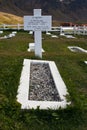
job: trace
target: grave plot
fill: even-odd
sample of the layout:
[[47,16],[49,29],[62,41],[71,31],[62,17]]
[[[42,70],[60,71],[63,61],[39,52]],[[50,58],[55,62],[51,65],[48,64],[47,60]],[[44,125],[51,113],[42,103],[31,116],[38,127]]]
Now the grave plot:
[[0,31],[0,34],[4,33],[2,32],[4,31]]
[[73,52],[82,52],[87,53],[87,50],[84,49],[77,46],[68,46],[68,49]]
[[23,68],[20,80],[20,84],[18,88],[17,102],[21,103],[21,109],[36,109],[38,106],[41,109],[49,109],[47,108],[54,109],[58,109],[59,107],[64,108],[68,107],[66,106],[71,104],[69,103],[71,102],[67,102],[66,96],[68,95],[67,89],[60,75],[54,62],[52,61],[33,60],[24,59]]
[[50,37],[54,38],[58,38],[58,36],[57,35],[53,35]]
[[48,35],[52,37],[53,38],[58,38],[58,36],[56,35],[51,34],[50,32],[46,32],[46,35]]
[[67,38],[76,38],[74,36],[70,35],[63,35]]
[[83,61],[85,62],[86,65],[87,63],[87,61]]
[[46,32],[46,35],[53,35],[49,32]]
[[60,36],[63,36],[70,39],[76,38],[74,36],[70,35],[65,35],[64,33],[60,33]]
[[6,35],[2,37],[0,37],[0,39],[8,39],[14,37],[15,37],[15,36],[17,32],[15,31],[14,31],[8,35]]
[[[49,109],[47,108],[53,109],[57,109],[60,107],[65,108],[68,104],[69,106],[70,102],[67,102],[66,97],[68,94],[66,87],[60,75],[54,62],[52,61],[46,61],[32,60],[24,59],[23,68],[20,80],[20,84],[18,88],[18,90],[17,101],[21,103],[21,108],[24,109],[35,109],[38,107],[41,109]],[[34,16],[24,16],[24,30],[33,31],[34,33],[34,43],[30,43],[29,46],[30,51],[35,51],[35,56],[37,56],[40,58],[42,58],[42,31],[46,31],[46,32],[51,30],[51,25],[52,23],[51,16],[42,16],[41,13],[41,9],[34,9]],[[53,37],[56,37],[56,35],[53,35]]]

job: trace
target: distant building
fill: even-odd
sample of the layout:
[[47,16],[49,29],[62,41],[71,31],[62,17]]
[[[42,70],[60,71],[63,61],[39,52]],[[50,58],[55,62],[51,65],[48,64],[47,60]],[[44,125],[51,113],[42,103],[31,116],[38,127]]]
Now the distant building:
[[76,25],[70,22],[63,22],[65,23],[60,23],[60,26],[73,26]]
[[65,26],[69,27],[76,26],[87,26],[87,24],[77,24],[70,22],[64,22],[59,24],[61,25],[59,26]]

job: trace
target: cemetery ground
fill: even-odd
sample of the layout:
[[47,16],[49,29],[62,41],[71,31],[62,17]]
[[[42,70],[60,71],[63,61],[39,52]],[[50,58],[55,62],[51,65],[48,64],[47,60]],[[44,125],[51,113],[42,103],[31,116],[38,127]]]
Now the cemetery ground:
[[[45,53],[43,53],[43,60],[46,60],[55,61],[55,62],[64,81],[67,87],[70,97],[67,97],[67,100],[69,100],[73,103],[69,106],[68,105],[66,109],[50,110],[52,109],[46,110],[40,110],[39,107],[35,110],[23,110],[19,109],[21,108],[20,104],[16,101],[16,97],[22,69],[23,65],[23,61],[25,58],[30,59],[40,59],[35,57],[33,52],[29,52],[27,51],[29,43],[33,42],[33,36],[28,34],[28,32],[19,31],[16,35],[17,36],[8,39],[4,39],[0,40],[0,129],[3,130],[87,130],[87,65],[83,62],[87,60],[87,55],[86,53],[76,52],[75,53],[70,51],[67,47],[70,46],[78,46],[83,48],[87,50],[87,36],[78,36],[77,35],[75,39],[68,39],[64,37],[54,38],[47,36],[44,32],[43,35],[43,48],[45,51]],[[4,31],[3,35],[7,35],[11,32],[9,31]]]

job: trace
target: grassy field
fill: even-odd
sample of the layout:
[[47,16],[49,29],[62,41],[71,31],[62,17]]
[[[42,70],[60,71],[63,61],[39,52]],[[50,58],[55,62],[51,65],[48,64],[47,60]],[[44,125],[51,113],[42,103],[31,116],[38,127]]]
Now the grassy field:
[[[28,43],[33,42],[33,36],[29,35],[28,32],[21,32],[23,31],[16,33],[16,37],[14,37],[10,39],[6,39],[0,40],[0,130],[87,130],[87,66],[84,62],[87,58],[87,54],[85,53],[74,53],[70,51],[67,47],[72,45],[81,47],[85,49],[87,49],[87,37],[85,36],[79,36],[75,39],[68,39],[61,37],[57,38],[59,39],[52,38],[43,34],[44,39],[43,42],[43,49],[47,52],[43,53],[43,60],[48,60],[55,61],[56,64],[67,87],[70,94],[70,99],[72,103],[71,106],[68,106],[67,109],[53,110],[39,110],[39,108],[36,109],[38,110],[22,110],[20,109],[20,105],[16,100],[17,91],[19,83],[24,58],[31,59],[37,59],[34,55],[34,53],[27,52],[28,47]],[[10,31],[6,32],[5,33],[4,31],[5,35],[10,33]]]

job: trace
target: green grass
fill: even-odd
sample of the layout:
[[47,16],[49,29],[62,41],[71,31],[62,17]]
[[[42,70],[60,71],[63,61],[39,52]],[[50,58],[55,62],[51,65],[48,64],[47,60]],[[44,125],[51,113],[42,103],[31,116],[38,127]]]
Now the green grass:
[[[22,110],[20,109],[20,105],[16,100],[17,91],[19,83],[21,72],[23,66],[23,62],[24,58],[33,59],[37,59],[34,55],[34,53],[27,52],[29,42],[33,42],[33,36],[29,35],[28,32],[24,32],[22,31],[17,33],[16,37],[14,37],[10,39],[6,39],[0,40],[0,130],[87,130],[87,66],[84,62],[87,58],[87,54],[83,53],[74,53],[70,51],[67,47],[68,46],[79,46],[85,49],[87,49],[87,37],[83,36],[79,36],[78,35],[76,39],[68,39],[60,37],[58,39],[52,38],[43,34],[44,39],[43,42],[43,48],[47,52],[43,53],[43,60],[48,60],[55,61],[56,64],[67,87],[70,94],[70,99],[72,103],[71,106],[68,106],[67,109],[53,110],[39,110],[39,108],[36,109],[38,110]],[[10,31],[5,31],[4,33],[5,35],[10,33]]]

